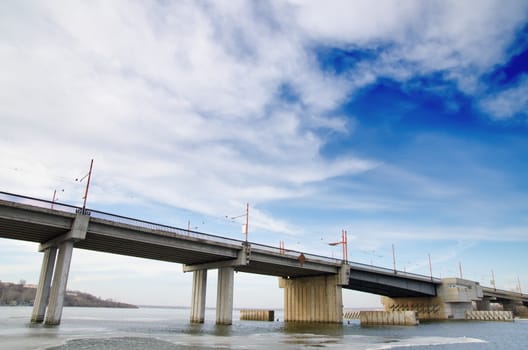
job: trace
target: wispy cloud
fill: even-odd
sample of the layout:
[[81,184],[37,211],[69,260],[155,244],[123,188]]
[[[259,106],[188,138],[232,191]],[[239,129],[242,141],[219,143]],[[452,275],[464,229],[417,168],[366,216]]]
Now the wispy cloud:
[[[33,18],[36,25],[30,28],[14,21],[2,37],[3,63],[7,72],[2,81],[3,127],[9,138],[3,140],[3,158],[11,164],[18,162],[27,163],[19,169],[31,169],[31,177],[38,173],[39,182],[32,185],[23,177],[13,178],[8,171],[3,174],[9,189],[40,195],[45,187],[53,187],[56,177],[73,177],[73,173],[81,171],[90,157],[96,158],[94,189],[91,199],[97,201],[127,199],[126,193],[208,214],[216,214],[227,205],[233,211],[247,200],[256,203],[302,195],[303,185],[346,174],[353,174],[370,169],[375,163],[347,155],[333,161],[324,159],[319,152],[324,141],[318,134],[319,128],[347,132],[344,118],[329,113],[344,97],[347,91],[340,79],[320,73],[304,50],[302,42],[287,24],[270,25],[257,15],[251,5],[197,7],[190,2],[174,7],[145,9],[141,3],[131,3],[126,12],[120,7],[107,4],[70,4],[64,7],[50,3],[34,7],[20,6],[2,15],[8,19],[15,14]],[[300,100],[292,105],[277,97],[277,90],[285,81],[295,87]],[[264,221],[255,225],[279,228],[287,224],[271,225],[261,216]],[[71,191],[65,191],[65,200],[75,198]],[[17,45],[24,38],[24,49]]]
[[509,119],[518,115],[521,115],[524,119],[528,113],[528,76],[524,75],[515,85],[498,92],[498,93],[489,95],[480,102],[480,107],[493,118],[502,120]]
[[[247,202],[257,205],[288,199],[316,198],[323,195],[336,198],[332,205],[349,201],[329,180],[339,177],[359,175],[383,165],[389,180],[399,178],[420,189],[424,196],[449,195],[455,188],[399,166],[391,169],[382,161],[341,150],[330,157],[321,152],[335,133],[353,138],[354,121],[339,110],[356,92],[384,77],[404,82],[414,77],[441,71],[443,79],[455,81],[468,95],[477,90],[480,73],[504,58],[504,49],[524,18],[527,3],[515,0],[504,4],[493,1],[479,2],[479,12],[471,11],[474,4],[455,2],[428,4],[418,1],[399,4],[386,0],[374,9],[366,2],[356,2],[352,9],[346,0],[322,4],[291,1],[257,4],[249,2],[161,3],[151,6],[143,3],[71,2],[64,4],[49,2],[31,6],[24,2],[3,6],[0,40],[4,73],[0,79],[0,96],[3,137],[0,141],[0,154],[5,164],[0,174],[5,189],[49,197],[53,188],[65,189],[62,200],[80,201],[83,187],[69,182],[86,170],[89,158],[96,158],[91,203],[120,203],[132,200],[162,203],[209,215],[238,211]],[[315,49],[327,46],[346,50],[350,48],[373,51],[341,75],[321,69]],[[291,233],[293,225],[259,211],[254,225]],[[523,85],[488,102],[485,108],[497,110],[522,93]],[[393,204],[395,199],[376,196],[362,207],[377,208]],[[523,108],[518,102],[509,109]]]

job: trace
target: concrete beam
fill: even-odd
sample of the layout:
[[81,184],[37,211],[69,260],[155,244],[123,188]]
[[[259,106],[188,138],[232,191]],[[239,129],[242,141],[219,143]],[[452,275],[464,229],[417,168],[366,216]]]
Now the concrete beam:
[[52,247],[56,247],[62,242],[68,240],[84,240],[86,237],[90,216],[86,215],[77,214],[73,222],[71,229],[66,233],[47,242],[40,244],[39,249],[40,252],[44,251]]
[[183,272],[191,272],[203,270],[224,268],[225,267],[235,267],[244,266],[249,264],[249,258],[250,254],[248,253],[250,248],[248,246],[244,246],[237,254],[237,258],[235,259],[200,264],[188,265],[183,265]]
[[56,211],[46,208],[37,207],[30,205],[8,201],[0,200],[0,218],[13,222],[17,222],[23,224],[43,225],[43,226],[60,228],[65,229],[70,229],[72,217],[76,214],[63,212],[57,213]]
[[275,256],[265,253],[255,252],[257,251],[253,250],[251,256],[251,261],[272,265],[276,265],[282,268],[291,268],[315,271],[319,274],[330,274],[334,275],[339,273],[340,265],[321,264],[320,262],[313,262],[308,259],[301,264],[299,260],[295,258],[288,256]]
[[[89,233],[94,234],[102,238],[107,237],[122,240],[124,244],[131,245],[138,247],[142,244],[152,245],[187,252],[189,254],[196,252],[202,254],[208,254],[221,257],[228,259],[237,259],[237,251],[241,246],[228,245],[191,237],[180,236],[167,233],[162,234],[154,230],[141,230],[141,228],[136,228],[129,225],[109,223],[104,223],[97,219],[91,219]],[[113,253],[113,247],[109,247],[101,243],[99,251],[103,251]]]
[[430,281],[426,281],[403,278],[399,275],[377,274],[370,271],[357,270],[352,268],[350,271],[350,281],[348,289],[352,289],[391,297],[416,297],[421,296],[425,297],[429,296],[433,297],[437,295],[437,289],[436,284]]

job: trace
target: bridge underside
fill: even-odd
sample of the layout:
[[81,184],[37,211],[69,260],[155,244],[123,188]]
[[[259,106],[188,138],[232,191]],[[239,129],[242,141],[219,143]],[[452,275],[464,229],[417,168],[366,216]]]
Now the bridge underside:
[[31,217],[24,213],[23,209],[15,207],[10,207],[2,206],[0,209],[0,227],[2,228],[1,237],[11,239],[29,241],[41,243],[46,242],[69,231],[76,215],[72,214],[64,213],[64,217],[58,217],[48,210],[42,209],[33,212]]
[[[191,265],[228,262],[235,259],[242,248],[240,244],[226,243],[211,241],[187,235],[185,231],[174,233],[149,228],[135,227],[125,223],[113,222],[91,216],[85,239],[75,241],[75,248],[134,257]],[[62,236],[70,230],[76,214],[72,213],[58,212],[49,208],[28,206],[24,204],[1,201],[4,205],[0,206],[0,236],[4,238],[29,241],[44,244]],[[242,266],[235,266],[235,271],[282,277],[286,278],[291,277],[319,276],[336,274],[338,266],[327,265],[308,261],[303,264],[298,261],[296,256],[287,255],[254,249],[248,263]]]
[[350,273],[350,277],[348,285],[343,286],[343,288],[355,290],[394,298],[407,297],[432,297],[436,296],[436,285],[430,281],[403,279],[397,275],[383,274],[385,273],[374,274],[371,272],[363,271],[351,268]]

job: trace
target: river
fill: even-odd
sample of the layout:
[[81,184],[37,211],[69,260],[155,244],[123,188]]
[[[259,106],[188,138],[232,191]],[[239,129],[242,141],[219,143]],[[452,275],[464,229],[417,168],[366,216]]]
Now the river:
[[305,324],[282,323],[282,312],[276,312],[277,322],[238,321],[238,311],[234,311],[234,322],[232,326],[218,326],[214,325],[215,311],[210,309],[206,310],[206,323],[197,325],[188,323],[189,310],[184,308],[150,308],[128,309],[88,308],[65,307],[60,327],[47,327],[30,323],[31,307],[0,307],[0,350],[43,349],[51,350],[140,349],[164,350],[189,349],[401,349],[451,349],[498,349],[523,350],[528,348],[528,320],[518,320],[511,322],[474,322],[458,321],[428,323],[407,327],[392,326],[374,327],[361,327],[358,321],[346,321],[341,325]]

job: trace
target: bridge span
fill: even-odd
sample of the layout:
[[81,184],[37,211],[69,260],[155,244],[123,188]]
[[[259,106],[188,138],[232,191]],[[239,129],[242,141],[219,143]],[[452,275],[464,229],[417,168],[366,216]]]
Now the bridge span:
[[456,318],[475,301],[481,302],[482,308],[494,301],[505,303],[528,303],[526,296],[481,287],[475,282],[456,279],[441,279],[339,260],[322,256],[227,238],[97,211],[8,193],[0,191],[0,237],[39,243],[39,251],[44,253],[40,278],[31,321],[59,325],[73,248],[83,249],[183,264],[184,272],[193,272],[191,322],[204,322],[207,270],[218,269],[217,310],[217,324],[231,324],[233,303],[233,271],[278,276],[284,292],[285,321],[342,322],[342,289],[350,289],[383,295],[386,309],[414,309],[418,299],[424,305],[423,318]]

